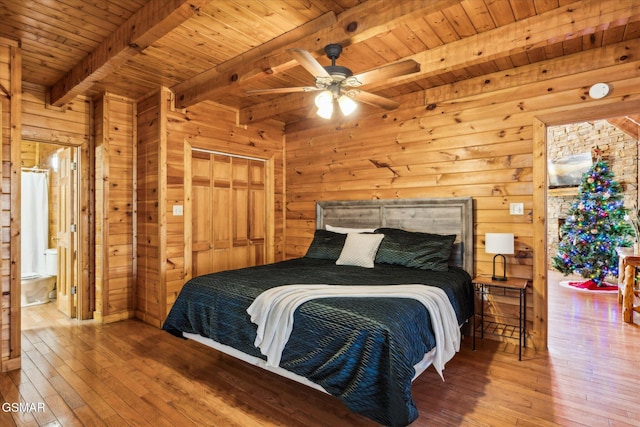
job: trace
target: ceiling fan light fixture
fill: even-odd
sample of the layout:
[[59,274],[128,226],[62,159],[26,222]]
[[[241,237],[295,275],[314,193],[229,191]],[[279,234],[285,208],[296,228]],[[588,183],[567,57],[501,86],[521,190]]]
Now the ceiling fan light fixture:
[[357,103],[347,95],[341,95],[338,99],[338,103],[341,110],[344,115],[347,116],[351,114],[357,107]]
[[319,107],[318,108],[317,115],[325,119],[330,119],[333,115],[333,105],[332,103],[325,106]]
[[329,90],[324,90],[319,93],[315,98],[315,104],[318,108],[317,114],[321,117],[326,119],[330,119],[332,117],[334,108],[333,104],[334,100],[333,93]]

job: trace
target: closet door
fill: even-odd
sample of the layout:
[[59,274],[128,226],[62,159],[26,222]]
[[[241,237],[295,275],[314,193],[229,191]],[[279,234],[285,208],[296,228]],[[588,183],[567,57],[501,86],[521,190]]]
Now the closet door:
[[197,151],[192,152],[192,204],[193,208],[192,223],[193,242],[192,244],[193,276],[261,264],[265,263],[265,171],[264,162],[262,161]]

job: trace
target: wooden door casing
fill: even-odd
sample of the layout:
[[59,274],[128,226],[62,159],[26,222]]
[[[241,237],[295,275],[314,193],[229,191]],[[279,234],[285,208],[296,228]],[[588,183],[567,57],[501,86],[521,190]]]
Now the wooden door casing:
[[264,161],[193,150],[191,159],[192,179],[192,270],[194,276],[231,269],[241,268],[264,263],[266,258],[265,236],[266,232],[266,170]]

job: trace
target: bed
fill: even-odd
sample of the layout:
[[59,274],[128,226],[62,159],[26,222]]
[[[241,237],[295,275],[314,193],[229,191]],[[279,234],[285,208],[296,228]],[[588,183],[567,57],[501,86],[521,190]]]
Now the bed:
[[[272,264],[216,273],[193,278],[185,284],[163,325],[163,329],[179,337],[193,339],[238,358],[337,397],[351,410],[384,425],[408,425],[419,416],[411,395],[411,382],[432,364],[441,375],[445,364],[459,348],[460,327],[474,314],[474,295],[471,281],[473,260],[472,201],[469,197],[434,199],[343,201],[318,202],[316,212],[316,232],[305,256]],[[265,315],[256,324],[259,311],[280,305],[289,307],[289,314]],[[264,341],[276,341],[279,346],[265,350]],[[291,306],[291,302],[294,296],[303,302]],[[276,328],[274,323],[266,319],[280,318]]]

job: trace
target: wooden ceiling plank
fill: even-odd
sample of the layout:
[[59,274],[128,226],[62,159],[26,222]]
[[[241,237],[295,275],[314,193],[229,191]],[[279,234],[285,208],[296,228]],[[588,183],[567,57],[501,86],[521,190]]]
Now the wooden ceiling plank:
[[511,7],[514,14],[516,20],[520,20],[528,18],[536,15],[536,8],[533,0],[510,0]]
[[625,27],[623,26],[616,27],[610,28],[603,32],[603,44],[610,44],[618,42],[623,40]]
[[566,41],[562,43],[563,47],[563,55],[568,55],[576,53],[582,51],[582,38],[574,38],[576,39],[571,39]]
[[[401,25],[384,37],[385,42],[393,49],[398,49],[398,55],[395,56],[393,60],[396,60],[397,57],[402,57],[417,53],[423,50],[427,49],[427,47],[408,25]],[[404,47],[400,48],[395,47],[396,42],[404,44]],[[405,52],[406,50],[407,54],[403,54],[400,52]]]
[[[634,51],[638,43],[632,40],[633,44],[629,45],[612,45],[608,48],[593,49],[563,58],[555,59],[558,69],[563,69],[568,73],[581,71],[574,64],[582,64],[590,69],[604,67],[611,59],[624,55],[628,48]],[[274,115],[286,113],[288,109],[288,105],[299,102],[299,98],[294,95],[287,95],[279,99],[278,110],[272,109],[268,111],[266,106],[261,104],[239,110],[240,123],[247,123],[251,121],[259,121]],[[530,65],[524,51],[519,53],[499,58],[500,62],[507,60],[522,73],[527,72],[536,73],[541,80],[546,75],[550,77],[549,73],[541,73],[540,69],[546,66],[544,62]],[[491,82],[494,91],[497,81],[504,81],[506,86],[513,84],[510,80],[496,74],[484,77]],[[425,72],[423,64],[419,73],[425,78],[442,74],[436,67]],[[465,83],[456,83],[456,88],[452,89],[447,86],[442,86],[442,89],[458,96],[465,96],[459,87]],[[469,42],[472,46],[476,43],[471,39],[483,37],[487,34],[491,35],[495,31],[501,31],[500,27],[487,33],[482,33],[476,36],[464,39],[457,43]],[[448,71],[455,72],[463,69],[471,75],[470,69],[465,69],[469,64],[465,63],[463,67],[453,67]],[[637,7],[627,1],[622,13],[626,10],[628,14],[631,8]],[[476,88],[477,83],[473,80],[464,80],[472,83],[471,87]],[[526,20],[524,22],[512,24],[528,26]],[[525,80],[535,80],[535,76],[529,76]],[[415,59],[417,54],[403,59]],[[366,86],[368,90],[375,85]],[[597,17],[598,11],[593,12]],[[483,90],[481,86],[478,90]]]
[[[500,72],[488,75],[482,76],[484,83],[471,79],[454,83],[452,87],[438,87],[426,94],[426,98],[439,99],[442,104],[450,102],[454,103],[461,99],[469,100],[484,96],[490,92],[495,103],[520,97],[519,92],[524,93],[539,92],[541,95],[551,89],[555,92],[568,90],[585,83],[576,76],[595,72],[600,75],[593,81],[600,81],[608,73],[607,68],[611,66],[614,58],[620,58],[630,51],[638,51],[640,47],[640,39],[588,50],[576,54],[515,68],[506,73]],[[633,71],[637,66],[637,60],[627,60],[629,74],[632,75]],[[550,89],[548,85],[547,80],[554,80],[554,85]],[[589,88],[588,84],[584,87],[585,97]]]
[[243,6],[256,17],[249,22],[256,22],[256,19],[273,26],[273,30],[269,35],[283,30],[288,31],[301,25],[309,21],[305,17],[294,13],[290,13],[286,7],[280,2],[251,0],[253,1],[236,1],[239,7]]
[[556,58],[562,56],[563,54],[562,43],[556,43],[545,47],[544,49],[545,51],[545,57],[548,59]]
[[[422,18],[415,21],[409,22],[405,24],[411,31],[414,35],[416,39],[420,41],[421,44],[426,47],[420,51],[434,48],[442,45],[443,43],[441,39],[436,35],[434,31],[428,23]],[[414,53],[418,53],[418,51]]]
[[636,139],[640,139],[640,126],[628,117],[618,117],[616,118],[607,119],[607,122],[614,126],[631,137]]
[[286,50],[295,46],[296,41],[310,34],[315,34],[318,30],[336,22],[336,17],[331,11],[320,17],[281,36],[254,48],[192,78],[188,79],[172,88],[175,94],[176,102],[179,107],[186,107],[210,98],[214,98],[216,92],[227,91],[230,84],[242,78],[249,80],[257,74],[274,73],[269,56],[275,52],[281,56],[287,56],[293,67],[297,64]]
[[61,106],[78,95],[85,92],[93,85],[95,80],[99,79],[116,70],[125,63],[128,58],[136,55],[152,43],[169,32],[196,13],[211,0],[174,0],[168,1],[152,0],[131,17],[61,79],[52,86],[49,91],[50,103],[55,106]]
[[194,46],[206,46],[206,49],[199,48],[199,55],[211,58],[212,63],[212,67],[217,65],[235,56],[240,52],[250,49],[252,45],[244,43],[244,37],[240,39],[235,39],[235,30],[225,28],[224,32],[219,31],[220,27],[214,27],[220,23],[211,20],[209,17],[199,15],[190,19],[167,36],[175,39],[181,36],[183,36],[185,42]]
[[496,26],[497,27],[501,27],[509,24],[515,22],[515,17],[513,14],[510,3],[507,1],[485,1],[490,14]]
[[[262,79],[273,73],[282,72],[298,65],[287,52],[287,48],[300,48],[319,53],[327,43],[341,43],[346,45],[368,39],[424,15],[459,3],[462,0],[437,0],[429,3],[419,0],[408,0],[400,2],[390,2],[386,0],[370,0],[341,13],[332,24],[318,25],[314,28],[315,20],[258,47],[194,78],[172,88],[176,96],[176,101],[180,107],[187,107],[203,100],[215,98],[218,93],[240,90],[232,86],[254,79]],[[289,33],[300,32],[304,30],[312,30],[303,37],[292,38]]]
[[538,14],[539,14],[555,9],[559,7],[559,3],[558,0],[534,0],[535,8]]
[[471,21],[475,29],[478,33],[487,31],[496,28],[496,24],[492,18],[486,4],[482,1],[465,1],[460,4],[464,11]]
[[474,35],[479,31],[477,31],[462,5],[454,5],[442,11],[447,20],[454,29],[459,38],[465,38]]
[[19,23],[20,27],[16,29],[16,38],[20,39],[24,30],[23,26],[31,33],[39,37],[43,37],[49,40],[56,40],[62,37],[66,40],[68,39],[67,43],[73,43],[74,45],[87,46],[94,42],[97,44],[99,42],[83,34],[78,34],[76,27],[70,28],[60,28],[48,23],[48,20],[40,21],[36,18],[22,13],[22,9],[18,7],[17,2],[10,2],[2,5],[7,10],[2,12],[7,14],[9,22],[13,21]]
[[624,40],[628,40],[632,39],[637,38],[640,36],[640,19],[628,23],[625,29],[624,38]]
[[100,16],[96,16],[88,11],[84,4],[80,7],[67,1],[57,0],[55,4],[51,4],[47,2],[38,3],[37,5],[29,3],[23,2],[29,9],[35,9],[40,13],[46,14],[49,18],[47,21],[62,24],[61,27],[68,28],[74,28],[78,22],[82,23],[81,32],[90,32],[99,36],[98,40],[103,39],[115,30],[120,24],[120,19],[113,19],[119,22],[112,22],[114,15],[108,13],[104,13]]
[[445,15],[441,12],[435,12],[437,13],[432,13],[424,17],[424,20],[430,25],[434,32],[439,38],[443,43],[450,43],[455,41],[460,40],[460,37],[451,25]]
[[[395,84],[402,84],[433,74],[437,74],[457,68],[470,66],[490,60],[511,56],[517,61],[518,55],[538,47],[544,47],[553,42],[578,38],[601,22],[615,22],[640,13],[640,4],[632,0],[622,0],[614,2],[599,2],[592,4],[576,3],[489,31],[413,55],[402,59],[413,59],[422,65],[420,72],[394,79]],[[366,89],[371,90],[383,85],[376,83]],[[529,63],[525,57],[522,66]],[[497,40],[503,41],[497,44]],[[550,33],[551,28],[554,32]]]
[[[337,13],[344,11],[344,9],[338,9],[334,6],[331,10],[320,2],[313,2],[301,0],[280,0],[280,3],[289,10],[294,12],[304,18],[305,21],[313,20],[316,17],[330,11]],[[260,0],[264,3],[265,2],[271,4],[272,0]]]
[[[240,43],[253,47],[257,46],[273,38],[273,34],[280,34],[293,28],[290,23],[286,27],[281,28],[269,21],[258,16],[248,9],[252,6],[258,6],[258,3],[247,3],[246,8],[231,1],[213,2],[210,7],[205,9],[202,13],[208,16],[211,20],[219,22],[222,26],[229,30],[235,31],[236,37]],[[247,21],[255,25],[246,26]]]

